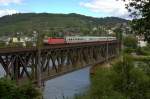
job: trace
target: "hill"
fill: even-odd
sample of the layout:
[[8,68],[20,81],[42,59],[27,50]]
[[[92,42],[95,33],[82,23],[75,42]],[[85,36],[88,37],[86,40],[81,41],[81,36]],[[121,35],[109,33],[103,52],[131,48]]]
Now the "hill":
[[[101,26],[107,28],[111,28],[119,24],[125,23],[129,22],[127,20],[115,17],[97,18],[91,17],[73,13],[69,14],[58,14],[42,13],[36,14],[38,13],[18,13],[20,14],[8,15],[0,18],[0,35],[13,35],[17,33],[15,32],[21,32],[26,35],[31,35],[34,30],[38,31],[41,33],[63,32],[67,33],[68,31],[70,32],[74,32],[79,33],[84,32],[88,33],[89,31],[95,27],[99,27]],[[63,34],[66,35],[68,34]]]

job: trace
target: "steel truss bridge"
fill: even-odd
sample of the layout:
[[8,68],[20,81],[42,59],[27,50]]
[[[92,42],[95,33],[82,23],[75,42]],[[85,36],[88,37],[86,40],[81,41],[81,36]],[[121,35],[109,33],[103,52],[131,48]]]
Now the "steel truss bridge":
[[47,80],[57,76],[62,75],[66,73],[92,65],[100,63],[106,61],[106,60],[114,57],[117,56],[118,52],[118,45],[119,45],[117,41],[110,41],[108,42],[90,42],[82,43],[62,44],[57,44],[53,45],[45,46],[38,48],[34,47],[30,48],[1,48],[0,51],[0,63],[4,69],[6,73],[6,77],[7,77],[18,82],[26,80],[30,80],[36,82],[39,78],[40,75],[42,81]]

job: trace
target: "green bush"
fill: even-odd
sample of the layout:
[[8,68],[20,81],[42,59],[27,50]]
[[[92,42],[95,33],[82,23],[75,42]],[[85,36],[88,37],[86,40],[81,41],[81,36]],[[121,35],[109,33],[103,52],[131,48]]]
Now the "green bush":
[[92,78],[92,83],[90,92],[90,96],[91,98],[89,99],[126,99],[121,93],[116,91],[117,90],[113,90],[113,86],[114,88],[112,77],[114,77],[114,75],[117,76],[112,69],[102,68],[101,69],[97,71],[96,75]]
[[124,48],[123,52],[126,53],[130,54],[131,53],[135,51],[135,49],[131,48],[127,48],[129,47],[125,48]]
[[31,84],[27,84],[20,86],[18,86],[12,81],[4,79],[0,79],[0,99],[37,99],[37,97],[39,97],[41,95],[39,91]]
[[133,49],[137,48],[137,43],[138,43],[137,39],[133,36],[128,36],[124,38],[123,41],[124,46],[129,48],[133,48]]
[[122,62],[120,60],[118,63],[114,64],[113,69],[115,71],[116,75],[112,76],[113,80],[114,89],[119,92],[125,95],[125,96],[130,98],[131,99],[149,99],[150,97],[149,98],[150,92],[149,94],[150,86],[150,77],[146,74],[147,73],[140,68],[141,67],[136,67],[133,61],[130,57],[131,56],[127,56],[127,58],[126,56]]
[[[114,63],[112,67],[108,68],[102,68],[98,69],[96,73],[91,79],[91,88],[89,92],[90,93],[85,96],[81,96],[74,98],[77,99],[150,99],[150,77],[147,73],[147,71],[146,71],[139,66],[135,65],[135,63],[131,56],[127,55],[123,55],[123,60],[119,60],[118,62]],[[144,65],[143,68],[145,68]],[[143,65],[145,64],[140,64]]]
[[150,51],[149,53],[150,49],[150,46],[149,45],[144,47],[139,47],[136,49],[136,53],[139,55],[143,55],[147,56],[150,55]]

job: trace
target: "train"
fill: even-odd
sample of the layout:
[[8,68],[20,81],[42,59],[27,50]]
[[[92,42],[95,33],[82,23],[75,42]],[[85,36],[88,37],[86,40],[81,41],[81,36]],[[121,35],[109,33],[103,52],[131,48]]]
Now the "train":
[[102,36],[104,37],[89,36],[67,36],[62,38],[58,37],[48,37],[43,40],[44,44],[57,44],[72,43],[78,43],[89,42],[104,41],[112,41],[116,40],[116,37],[112,37],[108,36],[110,37],[106,37]]

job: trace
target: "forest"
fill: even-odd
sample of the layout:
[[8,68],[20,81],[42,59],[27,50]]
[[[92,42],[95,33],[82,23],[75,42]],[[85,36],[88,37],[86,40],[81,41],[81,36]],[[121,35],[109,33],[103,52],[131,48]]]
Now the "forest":
[[[96,18],[88,16],[78,14],[74,13],[66,14],[59,14],[41,13],[17,13],[19,14],[9,15],[5,16],[0,18],[0,33],[1,37],[3,35],[7,36],[14,35],[18,32],[23,34],[21,35],[25,35],[29,36],[34,32],[32,31],[37,31],[42,34],[50,34],[55,33],[55,36],[59,36],[59,33],[60,32],[65,34],[60,34],[61,35],[68,35],[67,32],[79,33],[73,35],[90,35],[91,32],[90,32],[93,28],[97,28],[101,30],[101,32],[104,32],[105,28],[107,30],[115,27],[128,22],[128,20],[123,19],[115,17]],[[94,35],[94,32],[93,33]]]

